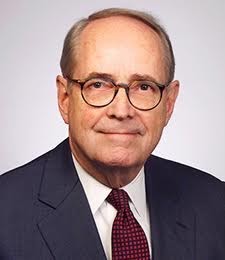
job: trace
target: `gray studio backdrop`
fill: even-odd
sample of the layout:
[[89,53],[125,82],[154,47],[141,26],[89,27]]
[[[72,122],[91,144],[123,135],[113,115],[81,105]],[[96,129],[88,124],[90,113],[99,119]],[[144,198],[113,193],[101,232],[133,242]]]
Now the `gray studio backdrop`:
[[106,0],[91,1],[83,0],[46,1],[22,0],[0,0],[0,87],[1,91],[0,108],[0,173],[25,163],[52,148],[67,136],[67,129],[60,117],[58,112],[56,98],[55,76],[60,73],[59,62],[64,36],[73,22],[93,11],[109,7],[126,7],[149,11],[156,15],[166,27],[172,40],[177,63],[176,78],[180,80],[181,84],[180,94],[174,114],[169,126],[165,129],[163,138],[155,151],[155,154],[191,165],[211,173],[219,178],[225,180],[225,14],[225,0],[208,1],[194,0],[187,1],[175,0],[171,1],[155,0],[138,1]]

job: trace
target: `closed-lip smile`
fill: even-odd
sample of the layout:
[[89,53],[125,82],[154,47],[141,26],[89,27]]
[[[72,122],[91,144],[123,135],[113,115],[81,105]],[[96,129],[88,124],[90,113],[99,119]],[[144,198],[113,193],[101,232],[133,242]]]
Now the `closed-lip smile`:
[[101,131],[99,132],[103,134],[114,135],[135,135],[140,134],[136,131]]

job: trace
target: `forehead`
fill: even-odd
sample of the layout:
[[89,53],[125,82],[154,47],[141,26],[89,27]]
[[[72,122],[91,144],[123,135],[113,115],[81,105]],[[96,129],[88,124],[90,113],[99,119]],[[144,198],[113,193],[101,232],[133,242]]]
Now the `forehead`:
[[117,17],[113,17],[105,18],[93,21],[86,27],[80,35],[76,69],[81,73],[89,70],[93,70],[93,64],[95,67],[95,71],[115,74],[126,73],[139,73],[146,74],[154,68],[162,67],[163,57],[163,46],[160,38],[156,32],[144,23],[133,18],[119,16]]

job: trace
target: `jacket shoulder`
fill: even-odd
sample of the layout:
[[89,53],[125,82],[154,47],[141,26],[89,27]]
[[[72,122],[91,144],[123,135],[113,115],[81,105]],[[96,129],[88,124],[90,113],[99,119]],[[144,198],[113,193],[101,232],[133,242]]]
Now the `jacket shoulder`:
[[145,166],[147,173],[151,175],[151,179],[159,183],[164,184],[166,189],[168,185],[172,186],[183,199],[190,202],[194,205],[200,205],[207,207],[207,203],[213,205],[221,204],[225,209],[225,186],[223,182],[214,176],[201,170],[173,161],[151,155],[147,161]]
[[146,167],[150,170],[152,166],[158,169],[166,175],[168,174],[170,178],[171,177],[181,179],[187,181],[187,180],[195,182],[197,181],[203,182],[216,183],[220,185],[222,184],[223,186],[223,182],[211,174],[187,165],[174,161],[166,159],[153,155],[151,155],[148,159],[146,163]]
[[65,140],[56,147],[53,149],[40,156],[25,164],[0,175],[0,194],[6,195],[7,194],[11,194],[11,198],[13,194],[24,194],[32,189],[32,193],[38,192],[38,190],[45,167],[47,161],[51,155],[56,154],[61,152],[67,143],[67,140]]

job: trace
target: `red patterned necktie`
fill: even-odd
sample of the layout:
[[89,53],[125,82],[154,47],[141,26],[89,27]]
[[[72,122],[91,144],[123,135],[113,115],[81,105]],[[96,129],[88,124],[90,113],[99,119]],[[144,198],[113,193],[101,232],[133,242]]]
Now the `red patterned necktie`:
[[129,206],[129,197],[127,193],[123,190],[117,189],[113,189],[107,198],[107,201],[117,210],[117,214],[115,219],[113,223],[112,232],[112,259],[115,260],[149,260],[150,256],[147,239],[143,230],[140,225],[135,218]]

